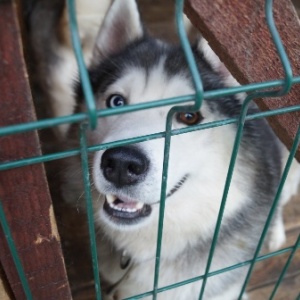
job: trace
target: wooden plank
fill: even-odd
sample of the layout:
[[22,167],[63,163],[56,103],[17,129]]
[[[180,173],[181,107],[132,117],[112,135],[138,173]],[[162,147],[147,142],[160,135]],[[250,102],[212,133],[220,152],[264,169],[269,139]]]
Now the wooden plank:
[[[71,299],[71,295],[55,220],[43,165],[39,164],[0,172],[0,196],[22,264],[24,268],[34,299]],[[28,81],[28,77],[24,61],[19,26],[16,16],[16,6],[10,1],[0,2],[0,88],[1,92],[0,103],[1,107],[0,114],[0,126],[4,126],[32,121],[36,119],[33,107]],[[0,138],[0,162],[14,160],[41,154],[37,133],[32,131],[24,134],[13,135]],[[26,299],[10,254],[2,229],[0,229],[0,258],[3,268],[16,299]]]
[[[283,78],[283,70],[266,24],[265,18],[264,5],[265,1],[259,0],[247,0],[243,1],[223,0],[186,0],[185,11],[192,22],[208,41],[210,45],[236,79],[242,84],[252,83],[279,79]],[[300,26],[298,17],[290,0],[275,0],[273,10],[275,22],[291,63],[293,70],[294,76],[300,76]],[[300,119],[300,111],[296,112],[268,118],[270,124],[283,143],[290,149],[299,125]],[[299,104],[300,84],[294,85],[289,95],[278,98],[269,98],[255,100],[261,110],[269,110]],[[300,162],[300,148],[299,146],[296,156]]]

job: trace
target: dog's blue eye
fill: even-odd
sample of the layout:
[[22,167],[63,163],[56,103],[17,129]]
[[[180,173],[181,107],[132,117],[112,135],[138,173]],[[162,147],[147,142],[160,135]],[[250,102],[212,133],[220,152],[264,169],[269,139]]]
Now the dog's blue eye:
[[186,125],[195,125],[201,122],[203,119],[202,114],[201,116],[200,112],[182,112],[177,114],[177,121]]
[[111,108],[123,106],[126,104],[126,101],[124,97],[120,95],[116,94],[109,96],[106,101],[106,106],[109,108]]

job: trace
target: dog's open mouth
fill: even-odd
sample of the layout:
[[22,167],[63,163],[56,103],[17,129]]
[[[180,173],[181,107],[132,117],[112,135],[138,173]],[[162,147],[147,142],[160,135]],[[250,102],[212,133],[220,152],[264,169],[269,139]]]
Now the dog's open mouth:
[[[149,216],[152,211],[151,205],[141,202],[130,199],[126,199],[112,194],[106,194],[105,203],[104,201],[103,209],[113,222],[120,224],[128,224],[126,225],[134,224]],[[178,191],[185,182],[189,176],[187,173],[170,191],[166,196],[167,198],[172,196],[176,192]],[[152,204],[156,204],[160,202],[156,202]]]
[[129,200],[123,200],[111,194],[107,194],[105,202],[103,208],[106,213],[117,223],[130,224],[134,223],[138,221],[142,218],[149,216],[152,210],[150,205],[141,202]]

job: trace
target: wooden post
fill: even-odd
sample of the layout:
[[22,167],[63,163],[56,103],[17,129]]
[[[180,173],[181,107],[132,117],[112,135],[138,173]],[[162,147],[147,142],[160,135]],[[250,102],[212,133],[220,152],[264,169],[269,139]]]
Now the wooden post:
[[[283,79],[283,69],[268,29],[266,23],[264,8],[265,0],[246,0],[242,1],[226,0],[186,0],[185,5],[185,12],[192,22],[208,41],[211,47],[224,63],[228,69],[239,82],[241,84],[246,84],[279,79]],[[292,66],[294,76],[300,76],[300,25],[298,17],[290,0],[275,0],[273,12],[276,24],[278,30]],[[300,119],[300,111],[276,116],[267,119],[278,136],[285,145],[290,148],[299,125]],[[290,93],[284,97],[274,98],[257,99],[256,102],[261,110],[268,110],[295,105],[300,103],[300,85],[298,84],[293,86]],[[295,157],[300,161],[300,147]]]
[[[0,172],[0,198],[23,266],[33,295],[33,299],[71,299],[71,295],[63,258],[59,236],[57,230],[53,209],[43,165],[37,164]],[[16,7],[12,1],[0,1],[0,8],[0,126],[4,126],[32,121],[36,119],[31,97],[28,81],[28,76],[24,61],[19,25],[17,18]],[[10,161],[42,154],[41,153],[37,132],[33,131],[22,134],[0,137],[0,162]],[[2,230],[0,227],[0,262],[16,299],[26,299]]]

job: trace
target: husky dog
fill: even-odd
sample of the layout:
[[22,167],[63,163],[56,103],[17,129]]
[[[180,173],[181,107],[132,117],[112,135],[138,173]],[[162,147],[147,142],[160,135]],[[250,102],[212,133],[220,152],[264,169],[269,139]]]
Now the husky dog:
[[[148,141],[95,152],[91,160],[95,217],[99,241],[99,257],[104,299],[121,299],[152,290],[156,257],[156,247],[163,163],[164,139],[154,139]],[[204,273],[219,210],[237,126],[234,124],[176,135],[171,140],[159,278],[159,287],[163,287],[198,276]],[[98,109],[106,109],[195,93],[192,80],[182,49],[148,36],[145,32],[134,0],[115,0],[109,10],[97,37],[89,73]],[[215,271],[252,258],[276,192],[282,172],[283,152],[281,145],[265,120],[259,119],[246,122],[216,247],[210,271]],[[165,106],[146,110],[100,118],[98,128],[88,134],[89,144],[106,143],[164,131],[166,119],[170,107]],[[200,110],[196,112],[179,112],[174,115],[172,127],[176,129],[239,116],[243,99],[239,96],[225,96],[211,100],[204,100]],[[192,48],[203,83],[205,91],[224,88],[229,80],[224,77],[224,68],[204,41],[195,44]],[[229,300],[237,299],[248,268],[243,267],[208,278],[203,298]],[[169,300],[198,299],[202,280],[158,293],[158,299]],[[274,248],[284,240],[281,217],[273,223],[272,232],[280,232],[279,242],[272,240]],[[81,88],[79,83],[76,89],[78,104],[81,110],[85,109]],[[69,179],[71,186],[66,187],[71,192],[82,188]],[[259,111],[252,103],[249,108],[250,114]],[[71,168],[78,171],[79,165],[73,162]],[[285,192],[284,200],[292,193]],[[296,182],[291,190],[296,190]]]

